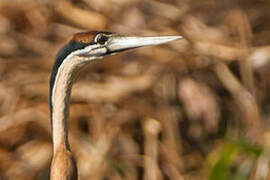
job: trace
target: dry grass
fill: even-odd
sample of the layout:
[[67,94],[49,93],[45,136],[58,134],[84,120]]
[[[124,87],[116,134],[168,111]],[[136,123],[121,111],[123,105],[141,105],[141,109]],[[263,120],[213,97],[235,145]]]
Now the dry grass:
[[150,35],[183,35],[185,39],[171,44],[155,47],[144,48],[110,57],[103,61],[92,64],[81,71],[72,92],[70,135],[71,146],[77,160],[80,179],[126,179],[133,180],[138,179],[153,180],[170,179],[174,180],[191,179],[269,179],[270,143],[269,127],[270,117],[270,62],[270,2],[266,0],[262,1],[242,0],[169,1],[127,0],[120,1],[108,0],[46,0],[42,1],[0,0],[0,163],[0,178],[5,180],[48,179],[49,166],[52,154],[48,100],[48,82],[56,52],[73,33],[84,30],[106,30],[129,34]]

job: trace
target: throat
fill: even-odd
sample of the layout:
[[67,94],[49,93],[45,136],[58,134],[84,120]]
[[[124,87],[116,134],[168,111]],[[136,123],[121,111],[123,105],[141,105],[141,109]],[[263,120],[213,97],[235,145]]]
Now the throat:
[[50,77],[55,79],[52,87],[51,85],[51,96],[50,100],[51,106],[51,118],[52,132],[53,144],[54,154],[61,146],[69,150],[68,132],[69,116],[69,111],[70,97],[73,80],[76,73],[80,66],[80,61],[73,57],[74,58],[69,58],[65,59],[55,74],[55,77]]

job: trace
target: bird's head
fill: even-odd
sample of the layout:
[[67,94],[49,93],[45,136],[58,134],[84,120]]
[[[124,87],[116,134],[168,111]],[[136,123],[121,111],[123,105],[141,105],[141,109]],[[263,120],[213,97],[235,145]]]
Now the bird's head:
[[52,92],[52,88],[55,82],[56,77],[60,67],[66,67],[67,63],[64,62],[74,63],[72,65],[81,65],[86,64],[91,61],[96,59],[100,59],[106,56],[115,54],[119,52],[127,50],[145,46],[156,45],[165,43],[182,38],[181,36],[154,36],[150,37],[130,36],[125,36],[115,33],[99,31],[90,31],[86,32],[75,33],[71,39],[57,54],[51,77],[50,85],[51,87],[51,94]]
[[119,52],[140,47],[152,45],[156,45],[166,43],[171,41],[176,40],[181,38],[181,36],[154,36],[150,37],[128,36],[123,36],[116,33],[99,31],[91,31],[89,32],[83,32],[75,34],[69,43],[70,48],[73,49],[72,54],[77,56],[88,57],[91,59],[97,59],[102,58],[106,56],[115,54]]

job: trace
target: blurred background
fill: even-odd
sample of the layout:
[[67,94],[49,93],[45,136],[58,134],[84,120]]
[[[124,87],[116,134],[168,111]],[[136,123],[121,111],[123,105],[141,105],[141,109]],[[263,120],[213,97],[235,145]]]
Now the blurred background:
[[270,62],[270,1],[262,0],[109,0],[0,0],[0,180],[17,180],[48,179],[49,167],[52,155],[52,149],[48,101],[49,79],[55,55],[59,49],[74,33],[85,30],[103,30],[132,35],[183,35],[185,39],[161,46],[142,48],[110,57],[103,61],[93,63],[80,71],[73,88],[71,103],[70,136],[71,148],[77,160],[80,179],[111,180],[125,179],[130,180],[143,179],[147,180],[218,179],[232,179],[236,180],[255,179],[270,179],[269,165],[270,157]]

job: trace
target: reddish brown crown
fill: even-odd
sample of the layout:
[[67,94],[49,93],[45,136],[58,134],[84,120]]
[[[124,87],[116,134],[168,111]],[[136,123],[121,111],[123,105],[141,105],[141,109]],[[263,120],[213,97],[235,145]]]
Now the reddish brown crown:
[[100,32],[96,31],[86,31],[88,32],[83,32],[77,33],[73,35],[72,40],[74,40],[78,42],[86,43],[90,43],[94,41],[95,36]]

